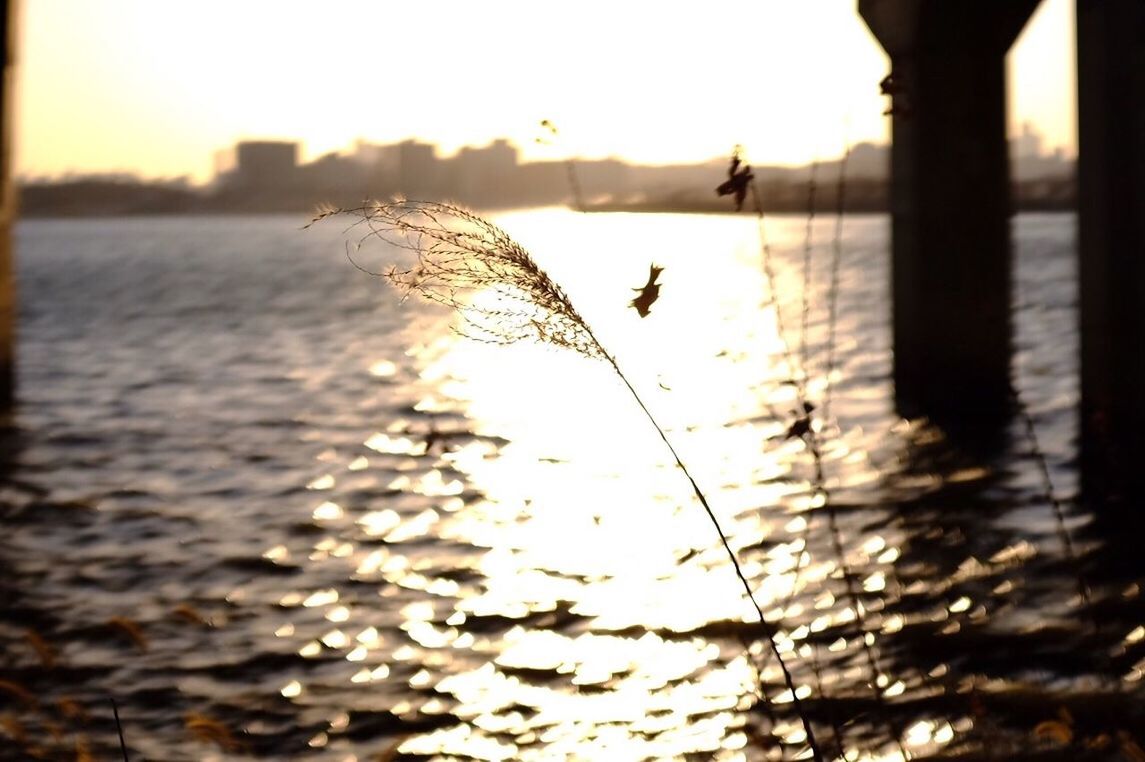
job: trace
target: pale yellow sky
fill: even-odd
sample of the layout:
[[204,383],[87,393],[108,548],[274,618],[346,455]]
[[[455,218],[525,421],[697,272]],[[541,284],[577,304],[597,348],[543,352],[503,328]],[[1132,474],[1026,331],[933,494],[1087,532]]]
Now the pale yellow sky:
[[[451,150],[506,135],[536,158],[567,154],[620,157],[642,162],[697,161],[725,154],[740,142],[756,163],[795,163],[838,154],[845,141],[888,139],[878,84],[889,64],[855,12],[856,0],[711,0],[701,3],[583,0],[574,3],[446,0],[431,3],[353,0],[23,0],[17,95],[16,171],[25,175],[121,170],[149,177],[186,175],[208,180],[214,151],[245,138],[300,139],[305,159],[349,147],[357,137],[385,143],[415,136]],[[1032,119],[1046,135],[1046,144],[1075,151],[1072,7],[1071,0],[1045,0],[1012,55],[1011,125]],[[538,121],[548,118],[561,126],[561,143],[547,150],[533,144]]]

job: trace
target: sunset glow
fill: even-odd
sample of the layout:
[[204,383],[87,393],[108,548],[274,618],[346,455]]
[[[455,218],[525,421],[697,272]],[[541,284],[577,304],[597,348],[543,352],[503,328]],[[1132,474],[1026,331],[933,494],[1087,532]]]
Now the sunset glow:
[[[732,144],[744,144],[755,162],[793,164],[839,153],[845,142],[888,139],[878,84],[889,65],[849,0],[716,2],[697,7],[593,1],[545,8],[513,2],[409,4],[365,2],[147,2],[143,0],[28,0],[23,4],[18,95],[17,173],[35,175],[122,170],[148,177],[189,175],[197,181],[211,178],[213,152],[246,137],[302,140],[304,160],[351,147],[356,138],[388,143],[412,137],[436,143],[446,152],[505,136],[521,147],[525,159],[568,155],[615,156],[642,163],[698,161],[725,154]],[[1033,119],[1045,135],[1047,146],[1074,150],[1071,6],[1067,0],[1045,0],[1010,58],[1017,83],[1012,96],[1012,124]],[[539,120],[552,119],[562,130],[555,146],[534,143]]]

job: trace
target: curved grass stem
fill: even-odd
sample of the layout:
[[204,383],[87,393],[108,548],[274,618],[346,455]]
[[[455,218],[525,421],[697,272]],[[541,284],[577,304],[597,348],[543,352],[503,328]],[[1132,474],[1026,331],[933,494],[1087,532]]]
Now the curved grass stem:
[[815,762],[823,762],[824,758],[816,740],[810,720],[802,705],[791,673],[775,641],[775,630],[767,620],[744,573],[735,551],[731,547],[727,536],[706,497],[661,426],[644,403],[639,394],[623,372],[614,358],[602,349],[605,358],[628,390],[671,454],[677,466],[687,478],[696,497],[716,530],[720,540],[744,589],[744,593],[755,609],[771,650],[781,670],[786,687],[791,694],[794,707],[800,719]]

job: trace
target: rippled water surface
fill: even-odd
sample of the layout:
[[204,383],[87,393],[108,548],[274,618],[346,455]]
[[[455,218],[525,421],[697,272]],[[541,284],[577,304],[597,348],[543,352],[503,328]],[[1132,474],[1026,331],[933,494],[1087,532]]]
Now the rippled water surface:
[[[712,526],[654,431],[607,364],[546,347],[481,345],[455,335],[451,313],[399,295],[348,263],[338,222],[303,231],[293,216],[21,222],[18,230],[21,403],[5,445],[0,544],[0,759],[118,755],[113,697],[134,759],[732,760],[794,758],[806,749],[803,731],[758,622]],[[1130,754],[1142,713],[1143,632],[1132,541],[1075,505],[1075,308],[1072,216],[1018,217],[1016,377],[1065,513],[1059,525],[1032,444],[1019,420],[995,457],[959,456],[924,427],[897,420],[891,399],[886,217],[849,217],[844,228],[834,361],[827,360],[832,219],[816,221],[808,306],[804,317],[803,219],[769,220],[780,313],[770,306],[754,221],[730,217],[594,215],[542,209],[497,218],[563,285],[677,446],[732,540],[827,753],[871,760],[984,749],[998,758],[1061,746],[1065,735],[1099,755]],[[821,420],[822,478],[804,440],[786,437],[803,384]],[[664,267],[661,297],[643,321],[627,304],[653,262]],[[371,252],[362,264],[379,268],[392,252]]]

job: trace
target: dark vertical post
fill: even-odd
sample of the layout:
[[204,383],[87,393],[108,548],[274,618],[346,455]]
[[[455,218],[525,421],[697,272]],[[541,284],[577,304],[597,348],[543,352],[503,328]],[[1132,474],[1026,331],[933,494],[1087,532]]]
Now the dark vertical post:
[[1077,0],[1079,246],[1081,361],[1081,417],[1083,491],[1098,503],[1120,507],[1133,500],[1140,504],[1145,481],[1145,4],[1139,0]]
[[11,179],[12,138],[14,122],[15,49],[17,42],[17,0],[0,0],[0,40],[3,44],[2,69],[0,76],[0,412],[12,409],[15,397],[15,351],[16,297],[11,236],[17,208],[17,199]]
[[894,371],[897,409],[905,416],[927,416],[948,429],[991,430],[1006,420],[1010,410],[1011,300],[1010,184],[1006,129],[1005,54],[1040,0],[859,0],[860,13],[891,59],[892,72],[886,88],[892,95],[892,272]]

